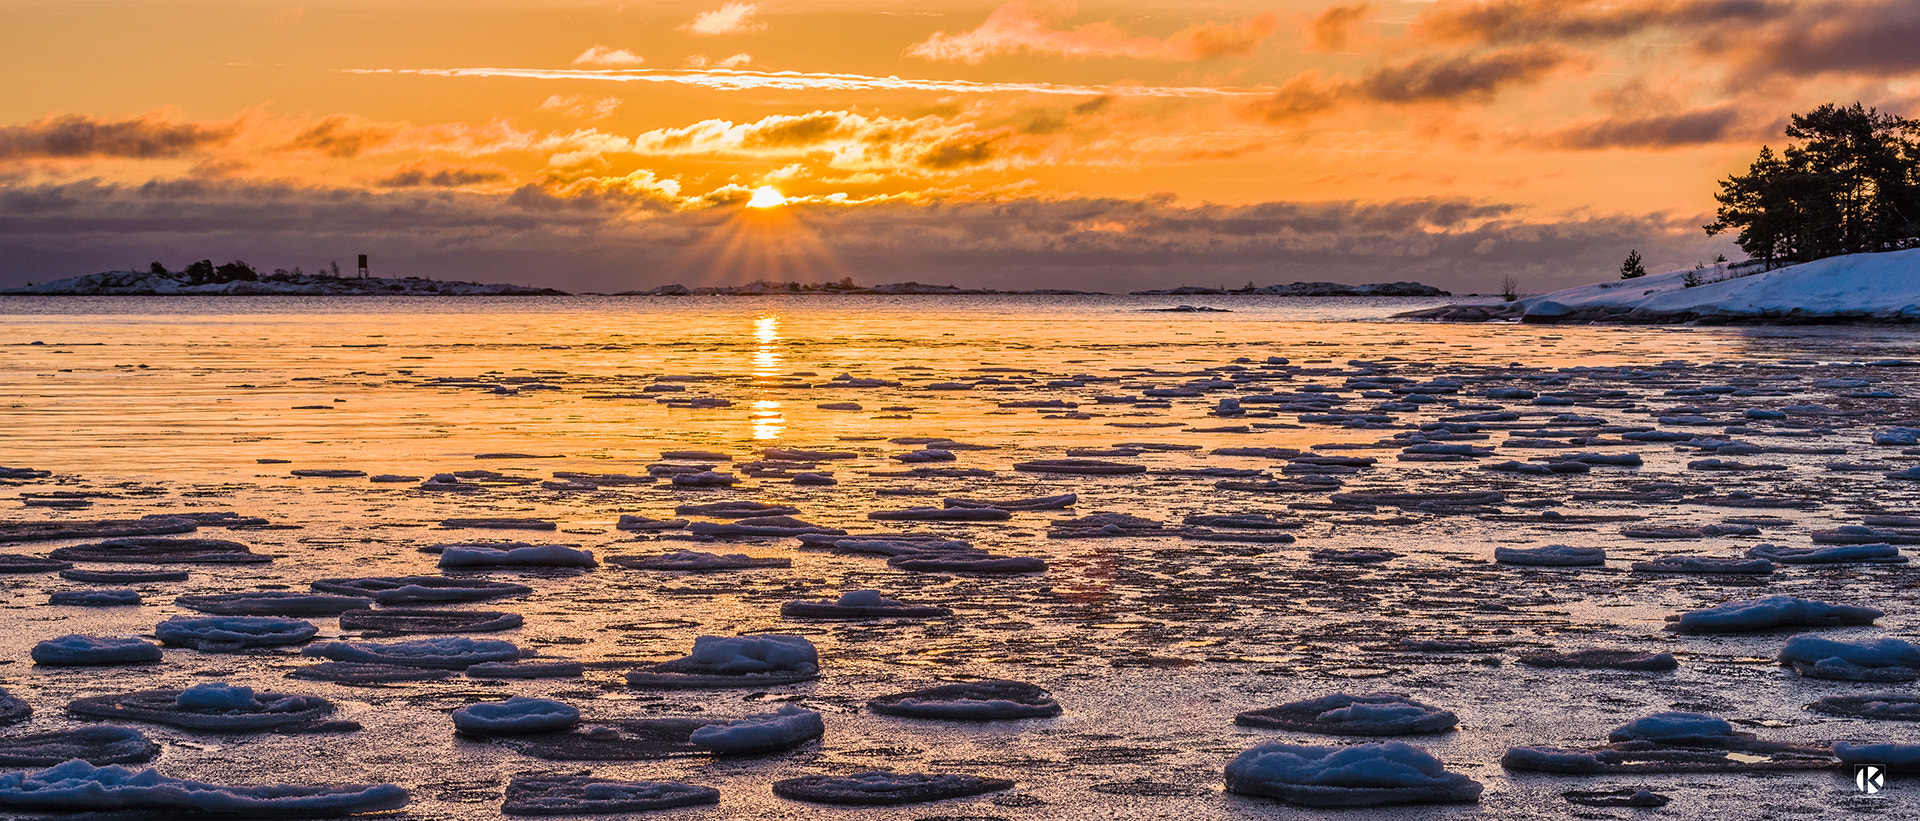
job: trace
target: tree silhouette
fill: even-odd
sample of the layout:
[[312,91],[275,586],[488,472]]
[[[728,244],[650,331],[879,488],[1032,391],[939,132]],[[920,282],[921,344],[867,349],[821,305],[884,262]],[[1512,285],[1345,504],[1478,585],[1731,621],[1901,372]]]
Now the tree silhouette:
[[1764,260],[1770,269],[1776,262],[1805,262],[1833,255],[1885,251],[1920,246],[1920,138],[1920,123],[1855,104],[1844,107],[1826,103],[1810,113],[1793,115],[1786,136],[1803,142],[1787,146],[1779,156],[1765,146],[1746,174],[1733,176],[1721,181],[1716,222],[1705,227],[1708,236],[1738,228],[1736,243],[1753,258]]
[[1644,266],[1641,255],[1635,249],[1630,251],[1620,268],[1620,279],[1624,280],[1640,278],[1646,276],[1648,272]]

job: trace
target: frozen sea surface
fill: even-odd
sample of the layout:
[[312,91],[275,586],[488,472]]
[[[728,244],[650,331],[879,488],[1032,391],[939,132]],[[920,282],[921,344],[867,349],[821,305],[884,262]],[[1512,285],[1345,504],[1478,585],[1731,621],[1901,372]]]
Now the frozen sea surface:
[[[323,697],[360,730],[317,734],[219,733],[146,725],[162,775],[225,785],[395,783],[412,792],[406,819],[497,819],[509,781],[543,775],[695,784],[720,790],[719,804],[662,811],[669,818],[1307,819],[1316,811],[1223,791],[1223,768],[1240,752],[1267,743],[1326,745],[1329,737],[1234,726],[1236,713],[1341,692],[1397,692],[1458,716],[1457,732],[1403,738],[1485,787],[1478,803],[1345,811],[1351,819],[1564,818],[1590,811],[1562,794],[1645,787],[1672,798],[1660,818],[1920,816],[1920,773],[1866,797],[1845,770],[1588,777],[1505,772],[1497,762],[1510,746],[1592,746],[1625,721],[1667,711],[1713,714],[1769,742],[1910,744],[1914,725],[1809,712],[1818,698],[1914,692],[1913,685],[1805,679],[1775,662],[1790,632],[1684,635],[1663,629],[1669,616],[1777,594],[1884,610],[1876,624],[1820,630],[1823,640],[1920,639],[1920,569],[1908,564],[1783,565],[1770,575],[1634,573],[1631,564],[1665,556],[1736,558],[1763,542],[1799,549],[1846,525],[1920,531],[1920,484],[1886,476],[1920,464],[1920,450],[1878,433],[1920,426],[1920,334],[1882,328],[1682,328],[1408,324],[1382,320],[1421,301],[1180,297],[1233,313],[1152,313],[1176,301],[1152,298],[581,299],[0,298],[0,523],[195,518],[193,537],[232,540],[271,560],[236,564],[87,564],[88,570],[192,569],[184,580],[83,582],[45,571],[0,574],[0,687],[36,708],[11,736],[87,727],[63,708],[79,697],[222,683]],[[468,638],[511,642],[526,663],[579,660],[581,678],[487,679],[465,675],[364,687],[286,677],[313,662],[297,645],[218,654],[169,645],[160,664],[105,668],[32,666],[31,647],[64,634],[148,638],[167,618],[205,616],[174,603],[179,596],[308,590],[318,579],[441,577],[530,587],[485,607],[522,616],[521,626]],[[581,734],[659,719],[718,723],[794,705],[821,713],[824,738],[766,757],[714,758],[684,744],[642,761],[545,761],[508,744],[454,734],[454,710],[519,695],[578,707]],[[738,518],[675,511],[726,502],[762,502],[823,528],[1044,560],[1047,572],[1006,576],[894,570],[880,554],[807,547],[794,536],[697,536],[691,527],[619,530],[621,515],[729,524]],[[819,650],[818,681],[752,690],[641,690],[624,673],[684,655],[697,636],[802,635]],[[965,773],[1017,782],[1012,790],[936,804],[851,810],[775,798],[775,780],[876,771]],[[947,683],[1006,679],[1035,683],[1060,702],[1060,717],[979,723],[898,719],[866,710],[870,698]],[[600,566],[439,568],[436,544],[560,545],[602,557],[698,550],[792,563],[709,574]],[[781,604],[867,589],[953,616],[812,623],[781,619]],[[1517,655],[1587,647],[1672,653],[1681,665],[1670,673],[1527,667]],[[1076,494],[1066,509],[1008,509],[1005,520],[873,521],[871,512]],[[1495,549],[1604,548],[1603,566],[1503,566]],[[47,604],[54,591],[135,588],[141,605],[90,609]],[[1087,457],[1140,469],[1111,475],[1020,471],[1017,464]],[[316,642],[387,644],[409,639],[318,617]],[[33,557],[106,538],[0,540],[0,552]],[[1590,470],[1519,473],[1479,467],[1572,461]],[[734,485],[674,485],[672,476],[728,473]],[[1705,460],[1783,466],[1773,470],[1714,470]],[[1311,556],[1385,554],[1366,564],[1314,561]],[[896,459],[933,449],[953,460]],[[835,486],[793,480],[830,472]]]

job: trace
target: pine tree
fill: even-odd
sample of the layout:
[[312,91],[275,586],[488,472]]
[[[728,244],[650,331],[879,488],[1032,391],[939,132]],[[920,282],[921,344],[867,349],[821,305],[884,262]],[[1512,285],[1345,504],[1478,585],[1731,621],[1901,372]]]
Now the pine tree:
[[1630,251],[1620,268],[1620,279],[1624,280],[1640,278],[1646,276],[1648,272],[1644,266],[1641,255],[1635,249]]
[[1738,228],[1737,242],[1750,257],[1768,262],[1803,262],[1834,255],[1886,251],[1920,245],[1920,123],[1855,104],[1851,106],[1824,105],[1804,115],[1793,115],[1786,135],[1803,143],[1789,146],[1779,156],[1764,146],[1747,173],[1722,180],[1716,223],[1704,227],[1709,236]]

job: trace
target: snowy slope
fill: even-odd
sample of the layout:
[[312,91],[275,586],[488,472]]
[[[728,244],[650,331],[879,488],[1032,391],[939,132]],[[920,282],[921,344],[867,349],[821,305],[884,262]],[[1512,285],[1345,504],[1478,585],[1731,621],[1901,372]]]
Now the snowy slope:
[[1714,316],[1734,319],[1791,318],[1852,318],[1909,321],[1920,320],[1920,248],[1894,252],[1840,256],[1749,275],[1755,268],[1731,270],[1712,266],[1696,273],[1702,284],[1689,288],[1683,284],[1690,271],[1676,271],[1630,280],[1619,280],[1590,284],[1520,300],[1527,317],[1544,320],[1581,315],[1626,314]]

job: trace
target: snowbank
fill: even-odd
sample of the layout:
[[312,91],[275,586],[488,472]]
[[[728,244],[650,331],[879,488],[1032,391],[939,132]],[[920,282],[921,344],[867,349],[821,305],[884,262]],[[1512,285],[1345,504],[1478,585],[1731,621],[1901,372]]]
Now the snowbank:
[[[1920,322],[1920,249],[1884,253],[1844,255],[1769,271],[1747,274],[1755,269],[1708,268],[1700,271],[1680,270],[1636,279],[1601,282],[1519,300],[1527,319],[1553,320],[1619,314],[1715,317],[1742,320],[1793,319],[1849,319]],[[1702,284],[1685,286],[1690,274]]]

